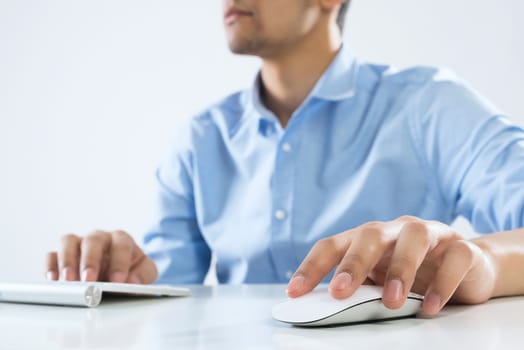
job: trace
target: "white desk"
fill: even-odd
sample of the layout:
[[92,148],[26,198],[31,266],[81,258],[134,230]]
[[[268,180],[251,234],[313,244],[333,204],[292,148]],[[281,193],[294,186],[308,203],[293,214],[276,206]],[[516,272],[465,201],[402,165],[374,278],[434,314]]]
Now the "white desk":
[[295,328],[272,320],[270,315],[272,305],[285,298],[283,285],[251,285],[243,286],[191,287],[194,296],[187,298],[111,301],[93,309],[12,304],[0,304],[0,349],[215,349],[281,349],[319,350],[328,349],[425,349],[524,349],[524,297],[496,299],[479,306],[452,306],[445,309],[440,316],[432,319],[406,319],[379,323],[315,329]]

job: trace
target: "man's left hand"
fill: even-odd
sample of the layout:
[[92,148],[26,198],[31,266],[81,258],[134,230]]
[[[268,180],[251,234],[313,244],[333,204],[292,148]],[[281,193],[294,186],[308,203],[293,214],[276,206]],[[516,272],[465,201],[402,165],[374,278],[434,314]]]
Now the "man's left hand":
[[329,285],[332,296],[338,299],[349,297],[361,284],[372,283],[384,286],[383,302],[386,307],[393,309],[400,308],[405,302],[410,291],[425,295],[423,310],[425,314],[434,315],[450,300],[469,304],[482,303],[491,297],[495,285],[496,271],[494,262],[488,253],[472,241],[466,240],[448,226],[442,223],[405,216],[389,222],[371,222],[356,228],[318,241],[311,250],[293,276],[288,285],[288,296],[298,297],[311,291],[336,266],[336,271]]

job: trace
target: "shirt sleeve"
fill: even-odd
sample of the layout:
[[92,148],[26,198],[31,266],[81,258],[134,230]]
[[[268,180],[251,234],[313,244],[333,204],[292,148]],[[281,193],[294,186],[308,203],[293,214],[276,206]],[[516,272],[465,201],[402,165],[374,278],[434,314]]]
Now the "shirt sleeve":
[[192,165],[190,128],[181,128],[169,153],[168,157],[161,163],[156,173],[157,191],[153,225],[144,237],[143,245],[146,253],[156,264],[159,271],[158,283],[191,284],[203,282],[210,265],[211,252],[200,231],[196,216],[196,212],[193,193]]
[[415,112],[415,130],[423,157],[444,201],[455,217],[461,215],[468,219],[478,233],[488,233],[516,229],[524,226],[524,131],[519,127],[510,123],[500,112],[485,99],[452,76],[437,76],[421,90]]

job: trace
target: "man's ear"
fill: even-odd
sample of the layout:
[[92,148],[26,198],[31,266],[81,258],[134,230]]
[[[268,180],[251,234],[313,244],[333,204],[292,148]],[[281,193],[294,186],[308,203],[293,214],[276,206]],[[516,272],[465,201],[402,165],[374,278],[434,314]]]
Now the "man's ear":
[[338,6],[342,5],[347,0],[320,0],[321,7],[325,10],[331,10]]

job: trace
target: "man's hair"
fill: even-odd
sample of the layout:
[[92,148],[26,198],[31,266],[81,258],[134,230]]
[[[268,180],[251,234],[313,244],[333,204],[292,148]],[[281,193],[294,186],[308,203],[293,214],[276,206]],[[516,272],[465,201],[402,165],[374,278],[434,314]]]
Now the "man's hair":
[[337,18],[337,23],[341,32],[343,33],[346,16],[351,0],[346,0],[340,7],[339,12]]

